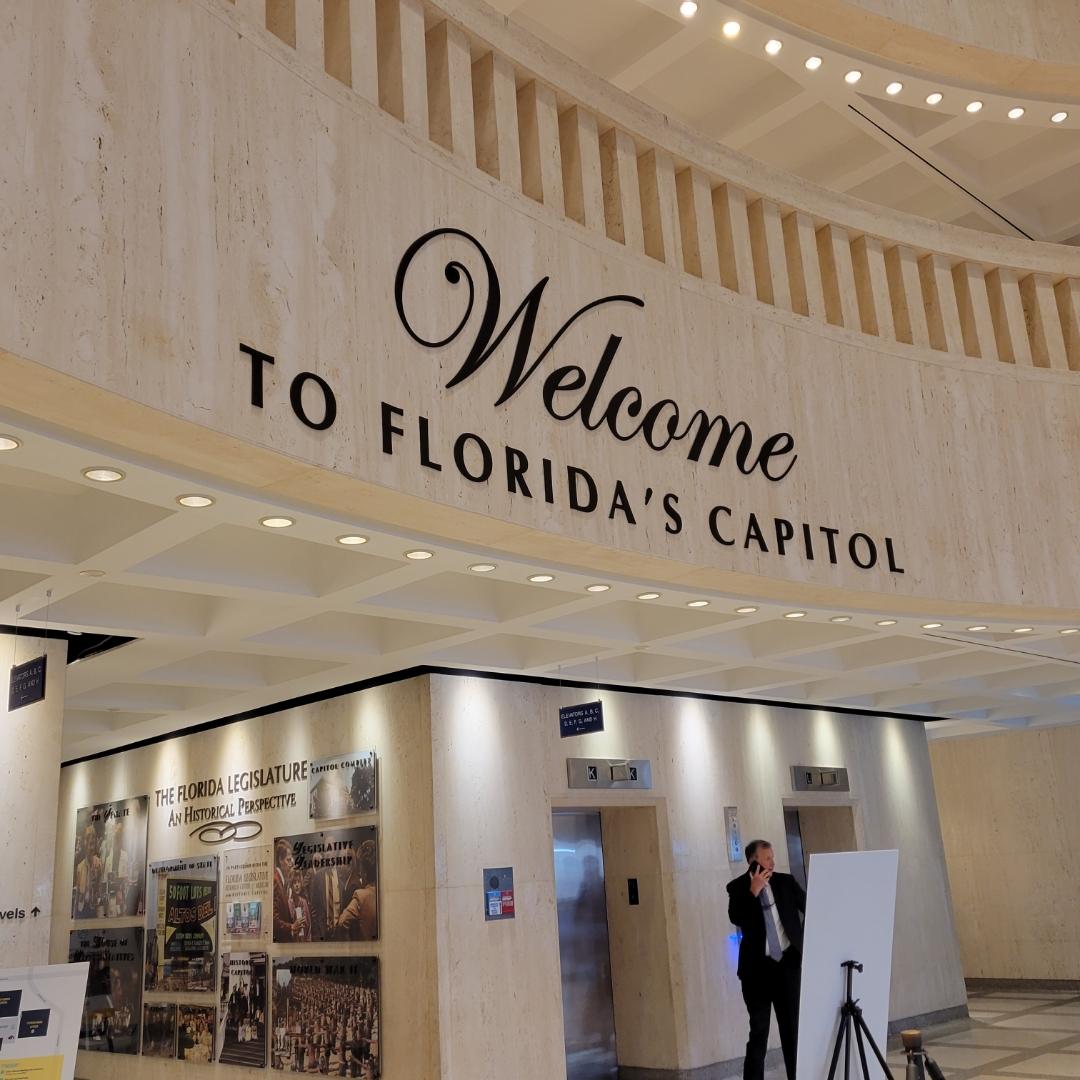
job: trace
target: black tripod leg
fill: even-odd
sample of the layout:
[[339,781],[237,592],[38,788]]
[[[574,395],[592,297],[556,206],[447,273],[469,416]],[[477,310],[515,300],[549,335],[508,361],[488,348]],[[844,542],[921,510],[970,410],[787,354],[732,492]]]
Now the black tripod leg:
[[855,1024],[855,1031],[862,1072],[863,1080],[870,1080],[870,1076],[865,1049],[862,1026],[860,1022]]
[[851,1033],[852,1019],[851,1014],[849,1011],[846,1020],[846,1031],[847,1037],[845,1043],[844,1080],[850,1080]]
[[842,1045],[844,1044],[850,1018],[845,1007],[841,1013],[841,1019],[837,1034],[836,1041],[834,1046],[827,1080],[834,1080],[840,1053]]
[[887,1063],[862,1015],[861,1010],[857,1010],[855,1018],[856,1029],[861,1049],[863,1044],[863,1034],[873,1051],[880,1066],[885,1076],[892,1080],[892,1074]]

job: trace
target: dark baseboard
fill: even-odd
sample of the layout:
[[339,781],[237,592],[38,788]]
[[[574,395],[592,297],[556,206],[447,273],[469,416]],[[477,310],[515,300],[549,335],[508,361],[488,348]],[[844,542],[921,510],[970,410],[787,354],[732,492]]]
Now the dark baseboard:
[[956,1023],[966,1026],[970,1023],[968,1006],[964,1004],[898,1019],[890,1020],[888,1027],[888,1033],[891,1041],[892,1036],[898,1035],[902,1030],[935,1028],[945,1024],[952,1024]]
[[[741,1077],[744,1058],[740,1057],[710,1064],[692,1069],[660,1069],[620,1066],[618,1074],[619,1080],[728,1080],[733,1077]],[[774,1048],[767,1054],[765,1066],[766,1071],[775,1068],[782,1069],[782,1056],[779,1048]]]
[[1050,990],[1068,990],[1080,992],[1080,979],[1010,979],[988,978],[967,978],[965,982],[969,993],[985,993],[997,991]]

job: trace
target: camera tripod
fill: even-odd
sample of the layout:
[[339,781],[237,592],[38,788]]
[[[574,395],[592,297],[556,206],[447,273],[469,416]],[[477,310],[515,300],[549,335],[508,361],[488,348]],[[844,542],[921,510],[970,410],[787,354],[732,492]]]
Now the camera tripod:
[[850,1080],[851,1049],[853,1029],[860,1060],[863,1080],[870,1080],[870,1071],[867,1060],[865,1043],[869,1044],[884,1075],[889,1080],[893,1080],[891,1072],[864,1019],[861,1008],[852,995],[853,971],[863,972],[863,964],[849,959],[841,965],[846,971],[846,996],[841,1008],[841,1018],[827,1079],[834,1080],[841,1050],[844,1050],[844,1080]]

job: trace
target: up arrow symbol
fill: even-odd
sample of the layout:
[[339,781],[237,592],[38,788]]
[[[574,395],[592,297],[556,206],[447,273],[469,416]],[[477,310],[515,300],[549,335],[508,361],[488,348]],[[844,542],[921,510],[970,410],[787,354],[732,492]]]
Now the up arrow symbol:
[[31,914],[36,918],[40,913],[40,908],[34,906],[31,911]]

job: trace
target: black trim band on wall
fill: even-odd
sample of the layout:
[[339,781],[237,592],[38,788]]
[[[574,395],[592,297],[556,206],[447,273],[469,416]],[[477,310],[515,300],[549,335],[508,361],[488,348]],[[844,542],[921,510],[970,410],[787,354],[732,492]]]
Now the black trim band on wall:
[[924,724],[935,722],[938,718],[891,711],[870,711],[844,706],[823,706],[809,703],[744,697],[705,692],[649,687],[631,687],[595,681],[497,672],[465,668],[419,665],[414,667],[331,688],[197,724],[179,731],[162,734],[62,762],[61,767],[69,767],[275,713],[427,675],[437,675],[486,679],[496,681],[659,697],[722,702],[822,712],[871,718],[878,717],[896,719]]

